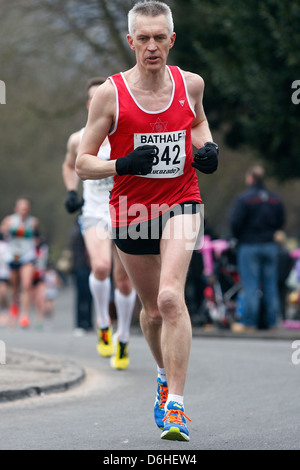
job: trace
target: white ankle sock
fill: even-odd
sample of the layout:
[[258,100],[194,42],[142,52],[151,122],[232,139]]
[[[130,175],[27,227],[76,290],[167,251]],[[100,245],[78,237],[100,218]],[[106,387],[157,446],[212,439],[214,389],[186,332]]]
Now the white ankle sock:
[[109,314],[109,307],[111,288],[111,284],[110,277],[108,277],[102,281],[97,279],[92,272],[89,277],[89,285],[91,293],[93,298],[95,309],[97,324],[98,328],[107,328],[111,322]]
[[183,406],[184,406],[184,398],[185,397],[174,394],[168,394],[168,397],[165,406],[165,410],[167,407],[169,402],[175,401],[176,402]]
[[119,289],[115,289],[114,294],[114,299],[116,308],[118,324],[117,331],[117,336],[120,341],[126,343],[129,341],[132,316],[136,300],[136,291],[133,289],[131,293],[127,296],[121,293]]
[[157,369],[158,375],[159,377],[162,382],[167,382],[166,373],[164,368],[159,368],[157,365]]

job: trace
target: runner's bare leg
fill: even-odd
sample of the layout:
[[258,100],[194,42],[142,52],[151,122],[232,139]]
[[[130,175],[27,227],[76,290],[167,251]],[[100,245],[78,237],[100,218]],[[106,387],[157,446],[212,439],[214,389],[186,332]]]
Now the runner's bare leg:
[[161,255],[129,255],[119,251],[121,258],[142,302],[141,320],[141,327],[156,362],[158,366],[166,369],[169,393],[183,395],[191,344],[192,332],[190,318],[184,301],[184,291],[186,276],[192,253],[189,244],[193,245],[192,232],[188,233],[183,232],[181,237],[175,238],[185,217],[194,219],[199,216],[178,216],[168,220],[165,231],[170,230],[170,238],[161,240]]

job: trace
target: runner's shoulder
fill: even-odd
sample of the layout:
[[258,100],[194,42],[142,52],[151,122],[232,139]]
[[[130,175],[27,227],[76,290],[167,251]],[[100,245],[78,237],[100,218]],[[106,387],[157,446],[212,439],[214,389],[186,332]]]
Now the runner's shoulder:
[[68,141],[67,145],[69,148],[73,148],[79,145],[82,130],[78,130],[70,135]]
[[192,72],[186,71],[182,71],[184,77],[186,81],[187,86],[190,93],[196,92],[203,91],[204,87],[204,79],[198,74]]
[[94,103],[97,105],[101,105],[101,107],[105,107],[115,103],[115,92],[114,87],[111,81],[112,80],[107,79],[105,82],[98,87],[93,97],[91,104],[91,107]]
[[5,216],[1,222],[0,229],[1,232],[4,233],[8,232],[9,230],[13,215],[14,214],[10,214],[6,216]]

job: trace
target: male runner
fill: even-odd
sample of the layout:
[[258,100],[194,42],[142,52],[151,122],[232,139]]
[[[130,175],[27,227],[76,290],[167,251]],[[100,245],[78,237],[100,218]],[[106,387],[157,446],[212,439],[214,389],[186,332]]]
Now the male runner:
[[31,293],[35,269],[36,251],[36,239],[39,223],[37,218],[31,215],[31,203],[29,199],[21,197],[16,201],[13,214],[6,216],[1,223],[1,232],[8,243],[8,256],[7,260],[10,267],[10,279],[12,290],[12,304],[10,308],[10,313],[14,320],[18,316],[20,310],[19,323],[21,327],[26,328],[30,325],[30,319]]
[[[194,167],[206,173],[212,173],[218,167],[218,147],[213,142],[202,104],[204,84],[200,76],[167,65],[168,54],[175,41],[171,10],[164,2],[149,1],[138,3],[131,9],[128,16],[129,30],[127,40],[136,57],[136,65],[126,72],[112,76],[97,90],[90,108],[88,120],[77,158],[76,169],[81,179],[115,177],[110,201],[112,224],[115,231],[115,241],[121,258],[141,300],[142,305],[141,320],[142,329],[158,367],[157,398],[155,404],[155,419],[158,426],[163,428],[161,438],[189,441],[189,434],[185,419],[183,397],[192,336],[190,318],[184,301],[184,287],[192,250],[186,248],[196,241],[197,233],[194,228],[199,219],[200,196],[197,178]],[[111,147],[111,161],[104,161],[96,158],[98,149],[108,134]],[[199,149],[193,160],[192,143]],[[158,237],[146,237],[147,232],[158,233]]]
[[9,312],[10,287],[10,268],[7,260],[8,244],[6,240],[4,240],[2,232],[0,234],[0,326],[4,326],[8,323],[9,319],[8,310]]
[[[112,243],[109,233],[110,222],[109,209],[109,192],[113,185],[113,177],[105,179],[97,180],[87,180],[83,182],[83,205],[80,220],[81,229],[89,256],[91,265],[91,273],[89,277],[89,285],[94,302],[97,322],[98,338],[97,348],[100,355],[107,357],[112,356],[111,365],[117,369],[124,369],[128,367],[129,363],[128,346],[131,321],[136,299],[136,293],[132,286],[115,248]],[[67,151],[63,165],[63,179],[68,192],[68,197],[66,203],[67,210],[72,213],[81,208],[82,204],[77,193],[78,177],[75,171],[75,163],[79,145],[84,129],[72,134],[69,138],[67,146]],[[114,300],[117,314],[118,328],[113,341],[111,322],[109,312],[109,307],[111,287],[112,252],[113,254]],[[93,96],[99,85],[106,81],[101,77],[96,77],[88,81],[87,86],[88,99],[86,104],[88,109]],[[99,159],[110,160],[110,145],[107,137],[102,143],[97,154]]]

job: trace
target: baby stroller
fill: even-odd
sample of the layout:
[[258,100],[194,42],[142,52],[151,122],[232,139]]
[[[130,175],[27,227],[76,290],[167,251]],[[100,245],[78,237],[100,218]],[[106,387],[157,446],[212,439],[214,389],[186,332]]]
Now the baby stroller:
[[287,329],[300,329],[300,250],[298,249],[291,252],[291,257],[294,261],[294,265],[289,274],[286,280],[286,284],[288,289],[287,302],[287,314],[283,322],[283,326]]
[[236,246],[234,241],[220,240],[213,240],[208,236],[204,236],[203,246],[199,249],[202,253],[204,266],[204,273],[206,277],[206,286],[204,290],[204,296],[203,309],[210,322],[219,328],[224,329],[229,329],[232,323],[238,320],[242,307],[241,286],[236,259]]

